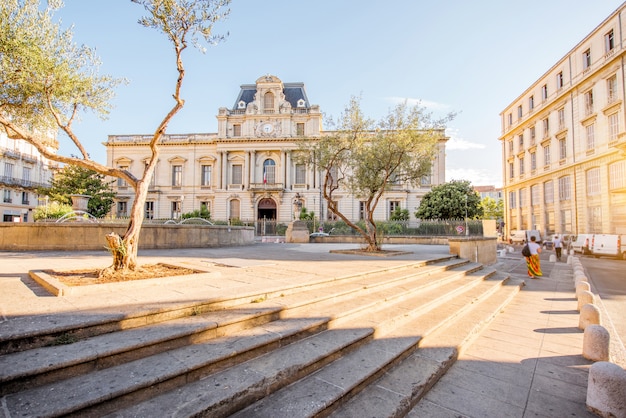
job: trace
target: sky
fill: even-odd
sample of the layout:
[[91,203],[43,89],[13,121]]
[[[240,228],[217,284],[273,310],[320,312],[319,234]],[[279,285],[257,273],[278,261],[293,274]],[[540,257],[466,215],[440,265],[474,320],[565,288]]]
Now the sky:
[[[214,25],[214,34],[228,34],[225,41],[207,48],[205,53],[189,47],[183,57],[186,73],[182,91],[185,105],[168,127],[168,134],[212,133],[217,131],[217,114],[220,107],[232,108],[242,84],[252,84],[261,76],[272,73],[284,82],[304,82],[310,104],[318,104],[322,112],[336,119],[353,96],[360,96],[362,108],[369,118],[380,119],[397,103],[405,101],[425,107],[438,117],[454,111],[456,117],[447,124],[446,180],[469,180],[475,186],[502,186],[501,135],[500,113],[532,84],[623,3],[617,0],[527,0],[520,2],[497,0],[388,0],[384,2],[357,0],[232,0],[229,18]],[[129,0],[64,0],[65,6],[54,14],[64,28],[73,26],[74,42],[94,48],[101,61],[100,73],[127,79],[129,83],[117,87],[112,110],[105,121],[88,112],[73,128],[95,162],[106,163],[105,143],[108,135],[151,134],[172,106],[176,76],[174,51],[163,34],[137,24],[145,9]],[[62,155],[79,154],[68,141],[60,137]]]

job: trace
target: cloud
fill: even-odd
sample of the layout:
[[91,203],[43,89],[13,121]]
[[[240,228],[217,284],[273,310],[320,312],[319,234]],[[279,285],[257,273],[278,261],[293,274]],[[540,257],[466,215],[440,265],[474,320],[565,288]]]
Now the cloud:
[[452,151],[457,150],[480,149],[486,148],[486,145],[469,141],[459,136],[458,129],[450,129],[450,128],[446,130],[446,134],[450,137],[449,141],[446,144],[446,150]]
[[485,186],[492,185],[496,187],[502,187],[501,173],[486,169],[464,168],[448,168],[447,166],[445,175],[446,177],[446,182],[454,180],[469,180],[473,186]]

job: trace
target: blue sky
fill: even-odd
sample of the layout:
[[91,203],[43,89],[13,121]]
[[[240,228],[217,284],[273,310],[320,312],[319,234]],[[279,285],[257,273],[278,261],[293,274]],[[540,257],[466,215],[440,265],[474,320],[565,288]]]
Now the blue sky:
[[[385,1],[341,0],[296,1],[292,0],[232,0],[230,17],[214,27],[216,33],[230,33],[226,41],[208,48],[205,55],[190,47],[184,57],[186,76],[182,92],[187,104],[169,125],[168,133],[216,132],[218,107],[233,107],[241,84],[251,84],[262,75],[273,74],[285,82],[304,82],[309,100],[329,116],[337,117],[352,96],[362,96],[362,108],[368,116],[378,119],[399,101],[419,102],[437,114],[457,112],[457,117],[448,124],[448,136],[446,181],[468,179],[475,185],[502,185],[499,113],[623,3],[616,0],[527,0],[522,2],[449,0],[389,0]],[[102,62],[100,73],[129,79],[129,84],[118,87],[113,110],[104,122],[86,113],[74,129],[94,160],[104,163],[107,158],[104,143],[110,134],[151,134],[173,104],[171,97],[176,77],[173,50],[163,35],[136,23],[144,9],[128,0],[65,0],[65,7],[55,14],[65,28],[73,24],[74,42],[95,48]],[[66,155],[79,153],[63,140],[60,153]]]

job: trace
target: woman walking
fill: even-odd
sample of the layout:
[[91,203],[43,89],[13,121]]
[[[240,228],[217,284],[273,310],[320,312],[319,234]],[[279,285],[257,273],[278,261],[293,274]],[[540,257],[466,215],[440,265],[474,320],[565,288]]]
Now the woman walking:
[[536,240],[535,236],[531,236],[528,245],[530,252],[530,256],[526,257],[526,261],[528,270],[529,277],[534,278],[538,278],[542,276],[539,253],[541,253],[541,246],[535,242]]

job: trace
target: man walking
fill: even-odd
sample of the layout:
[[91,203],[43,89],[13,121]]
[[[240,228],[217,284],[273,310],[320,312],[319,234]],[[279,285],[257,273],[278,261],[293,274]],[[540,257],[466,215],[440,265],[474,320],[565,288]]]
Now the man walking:
[[561,260],[562,248],[562,244],[561,240],[558,235],[555,235],[553,243],[554,243],[554,246],[556,254],[557,261],[559,261]]

